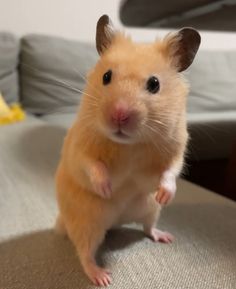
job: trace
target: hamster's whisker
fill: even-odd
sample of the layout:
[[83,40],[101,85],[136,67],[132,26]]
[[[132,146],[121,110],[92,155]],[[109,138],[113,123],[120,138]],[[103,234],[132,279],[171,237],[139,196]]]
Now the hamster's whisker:
[[153,132],[158,134],[159,136],[160,134],[160,130],[156,127],[154,127],[149,124],[145,123],[144,125],[150,130]]
[[204,127],[197,126],[199,127],[195,128],[196,133],[200,135],[202,135],[202,134],[206,136],[212,144],[216,144],[216,139],[214,139],[214,137],[204,129]]
[[[159,130],[155,128],[154,128],[146,123],[143,125],[148,129],[146,133],[146,137],[147,135],[153,143],[153,133],[160,137],[161,138],[162,138],[160,130]],[[151,131],[151,135],[150,133]]]
[[[166,119],[170,119],[171,113],[170,115],[171,111],[165,111],[164,113],[162,112],[155,113],[151,113],[150,112],[149,117],[153,117],[155,119],[159,119],[159,117],[162,117]],[[173,115],[173,112],[172,113]]]
[[149,115],[154,117],[155,119],[159,117],[163,117],[169,119],[170,119],[170,116],[172,120],[173,115],[177,117],[178,117],[182,114],[180,113],[174,113],[173,110],[168,110],[170,109],[165,108],[165,111],[163,112],[158,111],[158,113],[154,113],[150,112]]
[[[160,136],[162,134],[162,132],[158,126],[153,126],[150,124],[149,123],[149,127],[153,127],[151,128],[156,131],[158,133],[159,133]],[[176,141],[176,139],[172,136],[168,135],[168,139],[169,137],[172,141]],[[169,126],[166,125],[167,129]]]
[[77,69],[76,68],[72,68],[74,72],[80,76],[81,78],[87,82],[87,80],[85,76]]
[[96,86],[92,84],[88,81],[88,77],[87,79],[83,74],[82,75],[80,71],[75,68],[73,68],[73,71],[79,75],[84,81],[85,79],[86,85],[87,83],[90,87],[91,88],[95,90],[95,92],[96,92],[101,96],[102,96],[101,92],[95,87]]
[[98,107],[98,103],[94,100],[96,99],[89,99],[88,102],[90,104],[93,106],[94,106]]
[[148,119],[152,122],[156,122],[154,123],[160,124],[166,126],[166,124],[164,124],[164,123],[160,121],[155,119],[150,118]]
[[[74,87],[69,83],[60,79],[56,78],[52,76],[48,77],[38,76],[36,77],[38,78],[45,81],[60,85],[61,86],[72,90],[73,91],[93,97],[93,96],[85,92],[84,91]],[[42,71],[38,69],[27,64],[24,63],[20,64],[26,68],[27,69],[36,72],[40,72]]]
[[148,144],[150,148],[153,147],[160,153],[163,154],[169,153],[169,152],[166,148],[166,146],[157,146],[157,143],[154,141],[153,136],[148,133],[145,133],[146,137],[149,139],[150,143],[147,142],[147,146]]
[[94,96],[90,95],[90,99],[88,100],[92,101],[97,102],[97,98]]
[[92,113],[88,113],[88,111],[86,114],[81,116],[80,114],[79,116],[79,120],[85,120],[89,119],[93,116]]
[[[153,135],[151,135],[148,133],[146,133],[147,137],[149,137],[149,138],[152,143],[154,147],[156,147],[157,150],[165,153],[169,153],[169,150],[168,150],[166,145],[159,147],[157,145],[155,141],[154,140]],[[152,126],[145,124],[144,125],[149,129],[149,133],[150,131],[155,133],[159,137],[164,141],[162,142],[166,142],[162,135],[160,130],[157,128],[153,128]]]
[[161,125],[163,127],[170,127],[168,125],[158,120],[150,118],[148,118],[149,122],[152,123],[156,125],[157,123],[157,125]]
[[151,152],[151,150],[152,152],[151,147],[147,139],[149,139],[148,135],[147,137],[146,135],[143,131],[143,134],[140,130],[140,135],[143,140],[144,140],[144,144],[147,150],[147,151]]
[[[64,106],[58,108],[56,108],[58,107],[50,109],[45,112],[45,115],[50,114],[65,113],[65,114],[67,113],[71,113],[69,114],[74,113],[75,115],[77,110],[72,110],[74,109],[69,110]],[[38,116],[41,117],[41,115]]]

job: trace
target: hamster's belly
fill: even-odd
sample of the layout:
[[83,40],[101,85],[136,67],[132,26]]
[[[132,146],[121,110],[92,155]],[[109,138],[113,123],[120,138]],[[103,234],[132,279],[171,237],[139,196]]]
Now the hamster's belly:
[[131,195],[129,199],[125,200],[127,201],[123,203],[123,208],[118,212],[120,213],[115,224],[116,227],[116,225],[120,225],[132,223],[136,222],[137,223],[142,223],[142,220],[154,210],[159,210],[159,212],[161,208],[160,206],[155,199],[155,193],[149,193],[147,194],[139,194]]
[[151,175],[147,176],[144,174],[140,174],[133,178],[134,185],[139,192],[145,194],[152,193],[150,192],[154,192],[157,190],[159,183],[160,176],[159,178],[159,176],[155,174],[156,175]]
[[122,191],[124,191],[126,195],[133,196],[131,195],[144,194],[148,194],[157,190],[159,184],[160,178],[158,175],[148,175],[148,176],[144,174],[132,174],[132,171],[128,176],[126,176],[119,178],[115,178],[113,179],[114,183],[114,187],[117,194],[122,194]]
[[154,196],[157,189],[158,188],[159,178],[157,175],[151,176],[139,175],[135,175],[135,177],[131,174],[125,178],[118,188],[114,193],[114,205],[117,209],[119,216],[117,216],[117,221],[114,225],[118,225],[127,224],[133,222],[138,222],[146,213],[147,215],[150,208],[150,201],[152,207],[158,205],[155,200]]

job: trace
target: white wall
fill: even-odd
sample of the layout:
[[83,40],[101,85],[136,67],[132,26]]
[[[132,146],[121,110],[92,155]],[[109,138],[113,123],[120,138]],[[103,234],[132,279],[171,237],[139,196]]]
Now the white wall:
[[119,22],[118,17],[117,8],[120,0],[40,0],[0,0],[0,7],[1,11],[0,20],[0,30],[9,30],[21,35],[32,32],[42,33],[46,34],[59,35],[71,38],[75,38],[90,41],[94,39],[95,28],[97,19],[103,14],[109,14],[116,23]]
[[[111,17],[113,22],[117,27],[122,28],[119,18],[118,11],[120,0],[34,0],[0,0],[0,7],[1,11],[0,22],[0,30],[4,30],[11,31],[20,36],[29,33],[39,33],[62,36],[68,38],[79,39],[85,41],[94,42],[96,21],[102,14],[107,14]],[[221,48],[226,49],[236,48],[236,33],[223,33],[201,32],[202,36],[202,49],[217,49]],[[146,29],[131,29],[126,28],[125,30],[132,35],[135,40],[144,41],[150,41],[168,32],[164,30]]]

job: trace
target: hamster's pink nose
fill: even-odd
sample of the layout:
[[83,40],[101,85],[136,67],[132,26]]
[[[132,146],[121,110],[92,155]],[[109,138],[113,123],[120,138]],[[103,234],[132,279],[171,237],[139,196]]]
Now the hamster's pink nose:
[[130,118],[130,113],[128,109],[126,108],[120,107],[116,107],[113,111],[111,115],[111,119],[114,124],[117,125],[125,125],[129,122]]

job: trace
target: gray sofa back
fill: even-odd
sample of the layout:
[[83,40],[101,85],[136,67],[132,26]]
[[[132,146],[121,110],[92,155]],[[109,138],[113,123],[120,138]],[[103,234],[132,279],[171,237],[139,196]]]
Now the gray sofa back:
[[5,32],[0,32],[0,92],[4,95],[4,99],[9,103],[17,102],[19,99],[18,74],[17,69],[18,63],[19,45],[19,41],[16,37],[9,33]]
[[74,112],[79,104],[81,93],[84,87],[85,82],[85,78],[89,69],[94,65],[97,59],[97,53],[94,47],[85,43],[67,40],[61,38],[38,35],[28,35],[22,39],[21,43],[20,66],[20,75],[21,97],[22,104],[29,112],[37,114],[44,114],[61,111],[66,112]]
[[216,113],[232,111],[236,111],[236,51],[199,51],[194,62],[187,73],[187,77],[190,82],[190,95],[188,105],[188,109],[189,113]]

